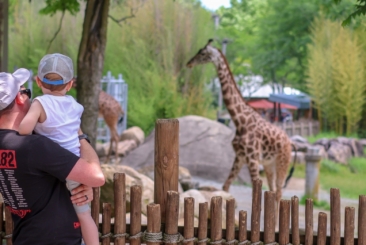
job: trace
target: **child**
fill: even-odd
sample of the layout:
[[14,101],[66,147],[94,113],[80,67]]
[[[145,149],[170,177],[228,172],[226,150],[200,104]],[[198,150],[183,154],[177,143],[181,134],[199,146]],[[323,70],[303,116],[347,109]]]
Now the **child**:
[[[73,63],[70,58],[61,54],[56,53],[44,56],[39,63],[38,74],[36,78],[37,85],[41,88],[44,95],[35,98],[32,103],[28,113],[22,121],[19,128],[19,133],[24,135],[32,133],[33,129],[37,133],[46,136],[80,157],[80,145],[78,136],[78,132],[80,127],[80,120],[83,110],[83,106],[77,103],[74,98],[65,94],[71,89],[73,81]],[[84,242],[88,245],[99,245],[98,230],[90,214],[90,209],[88,204],[80,206],[73,205],[79,219]],[[67,180],[67,186],[70,191],[81,184],[73,181]]]

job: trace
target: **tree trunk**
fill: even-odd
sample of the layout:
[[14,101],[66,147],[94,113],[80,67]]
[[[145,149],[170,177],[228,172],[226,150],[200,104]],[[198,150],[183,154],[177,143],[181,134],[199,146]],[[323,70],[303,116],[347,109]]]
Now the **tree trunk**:
[[78,83],[77,90],[77,101],[84,106],[84,111],[81,120],[81,127],[84,133],[88,134],[92,145],[95,146],[97,133],[98,106],[98,101],[100,89],[100,82],[102,75],[107,34],[108,12],[109,10],[110,0],[88,0],[86,5],[82,36],[79,49],[77,64],[77,79]]
[[8,0],[0,0],[0,71],[3,72],[8,72],[8,11],[8,7],[9,5]]

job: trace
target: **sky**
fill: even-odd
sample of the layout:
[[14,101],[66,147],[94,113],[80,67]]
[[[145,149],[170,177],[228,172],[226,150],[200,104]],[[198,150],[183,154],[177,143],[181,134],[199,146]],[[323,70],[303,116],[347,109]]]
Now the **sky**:
[[202,5],[208,9],[213,10],[213,11],[218,9],[218,8],[222,6],[226,7],[230,7],[230,0],[201,0]]

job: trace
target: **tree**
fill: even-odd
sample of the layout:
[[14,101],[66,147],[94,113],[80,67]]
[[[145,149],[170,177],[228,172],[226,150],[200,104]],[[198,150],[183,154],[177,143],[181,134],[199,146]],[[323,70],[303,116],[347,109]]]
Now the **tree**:
[[[356,10],[355,10],[350,14],[348,16],[342,23],[343,26],[348,25],[350,24],[352,20],[361,15],[365,15],[366,13],[366,0],[356,0],[357,3],[355,5]],[[338,4],[342,2],[342,0],[333,0],[334,2]]]

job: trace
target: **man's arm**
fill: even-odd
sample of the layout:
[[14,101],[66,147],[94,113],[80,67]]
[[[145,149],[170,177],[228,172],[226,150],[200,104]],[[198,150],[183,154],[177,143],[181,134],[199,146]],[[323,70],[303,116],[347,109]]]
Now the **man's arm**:
[[104,185],[105,181],[104,175],[101,169],[99,159],[96,153],[90,144],[83,138],[80,142],[80,158],[72,169],[67,178],[68,179],[73,180],[91,187],[98,187]]

